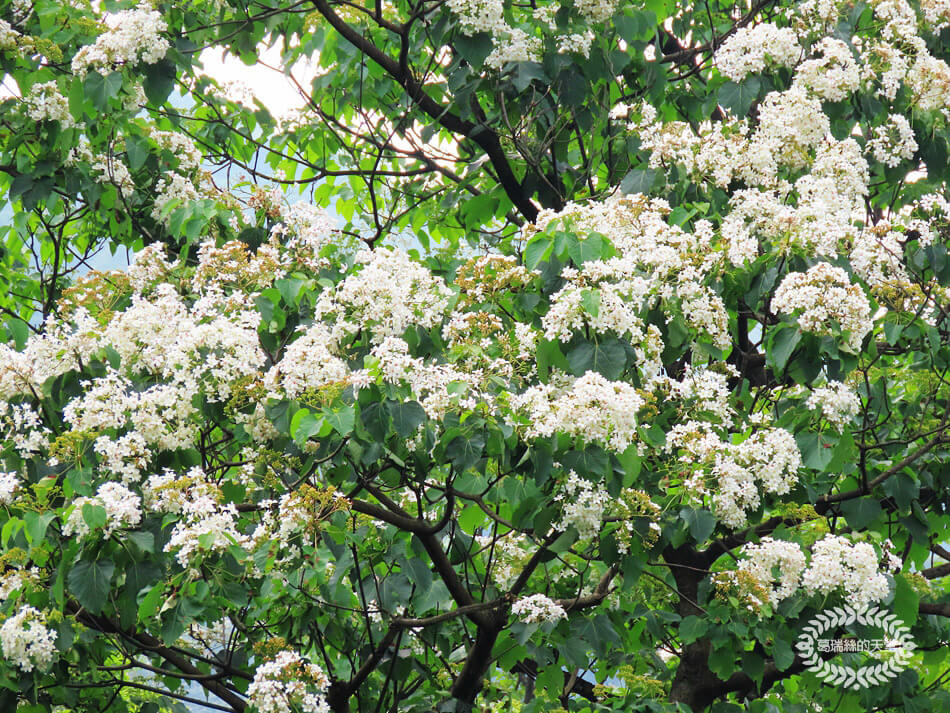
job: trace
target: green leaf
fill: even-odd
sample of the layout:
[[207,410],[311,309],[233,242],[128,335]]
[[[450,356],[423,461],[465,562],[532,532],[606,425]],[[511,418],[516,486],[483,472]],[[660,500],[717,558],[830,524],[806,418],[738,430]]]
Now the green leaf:
[[658,175],[657,171],[650,169],[631,169],[622,180],[620,185],[622,193],[629,194],[633,194],[637,193],[648,194],[654,186]]
[[446,455],[451,461],[457,472],[461,472],[473,467],[480,459],[485,446],[486,440],[482,434],[477,433],[469,437],[459,435],[449,444],[446,450]]
[[704,619],[694,615],[689,615],[680,623],[679,632],[681,641],[685,645],[693,642],[705,635],[709,627],[709,623]]
[[34,182],[32,176],[25,174],[15,176],[9,189],[9,196],[11,200],[14,200],[32,189]]
[[126,153],[130,169],[135,172],[142,167],[147,159],[149,154],[149,149],[148,142],[142,137],[132,136],[128,136],[125,141]]
[[55,517],[55,513],[49,512],[41,514],[32,511],[28,511],[23,515],[23,519],[26,525],[26,532],[30,543],[37,545],[43,541],[48,525]]
[[149,553],[154,553],[155,541],[153,533],[145,531],[130,531],[126,533],[126,538],[133,543],[144,552]]
[[392,420],[393,426],[400,437],[404,438],[408,438],[412,436],[417,432],[418,428],[426,419],[426,413],[419,403],[414,401],[404,403],[389,401],[386,405]]
[[761,683],[764,671],[764,658],[759,651],[746,651],[742,653],[741,663],[742,671],[757,683]]
[[601,299],[601,294],[599,290],[595,288],[590,288],[588,289],[583,289],[581,295],[581,306],[590,314],[595,318],[598,316]]
[[580,450],[573,450],[565,453],[562,459],[564,465],[569,469],[573,470],[582,476],[597,481],[604,477],[609,465],[609,456],[601,447],[592,445]]
[[751,76],[739,83],[728,81],[720,87],[718,94],[718,101],[721,106],[731,111],[733,115],[739,118],[744,118],[749,112],[761,89],[762,84],[760,78]]
[[154,561],[144,561],[134,563],[126,571],[125,589],[131,593],[133,598],[137,596],[141,591],[147,587],[151,587],[157,582],[161,580],[163,573],[162,567]]
[[166,59],[145,68],[144,90],[149,102],[156,106],[163,104],[170,94],[175,84],[177,71],[175,65]]
[[83,84],[84,94],[100,112],[107,109],[110,100],[118,95],[122,85],[122,75],[118,72],[114,72],[105,77],[97,72],[92,71],[87,74]]
[[569,363],[561,351],[559,342],[542,339],[538,343],[536,355],[536,362],[540,378],[542,382],[546,382],[549,374],[550,368],[553,367],[563,371],[568,371],[570,367]]
[[480,32],[470,35],[466,35],[463,33],[456,34],[453,41],[453,45],[457,50],[460,56],[476,69],[480,69],[484,63],[484,61],[491,52],[494,45],[491,34],[484,32]]
[[590,94],[591,88],[588,81],[581,72],[573,71],[564,71],[559,74],[555,83],[559,103],[566,106],[575,107],[581,106]]
[[604,237],[597,233],[591,233],[588,237],[581,239],[569,244],[568,249],[570,258],[575,264],[579,266],[587,262],[600,259],[604,251]]
[[619,35],[623,38],[628,45],[636,42],[641,39],[641,35],[643,31],[643,27],[640,20],[641,16],[639,12],[632,15],[617,14],[614,19],[614,26]]
[[164,582],[159,582],[152,587],[139,604],[138,613],[138,617],[139,621],[143,622],[151,618],[157,612],[159,605],[164,597]]
[[426,597],[432,586],[434,577],[431,570],[427,564],[421,559],[413,557],[409,559],[404,570],[415,588],[415,597]]
[[825,471],[833,457],[832,443],[822,438],[819,434],[811,433],[799,433],[795,437],[802,455],[802,462],[807,467],[819,471]]
[[342,436],[348,436],[353,430],[355,423],[355,409],[351,406],[345,406],[337,410],[333,411],[323,410],[324,417],[329,424]]
[[840,504],[840,508],[846,519],[849,525],[853,530],[858,531],[865,529],[868,525],[878,519],[883,513],[881,506],[877,499],[873,497],[862,497],[851,500],[845,501]]
[[108,519],[108,515],[106,509],[101,506],[88,503],[84,503],[81,510],[82,517],[87,526],[92,530],[96,530],[105,526]]
[[307,409],[303,408],[295,413],[291,421],[290,428],[290,432],[296,444],[301,445],[311,438],[316,437],[325,437],[332,431],[332,425],[323,416],[317,415]]
[[788,361],[802,337],[802,333],[797,327],[785,326],[775,332],[771,340],[771,348],[768,350],[767,359],[768,364],[774,368],[779,373],[783,372]]
[[709,667],[721,680],[725,681],[731,676],[735,669],[735,652],[732,645],[728,642],[725,643],[711,650],[708,660]]
[[534,62],[519,62],[511,74],[511,82],[519,92],[523,91],[534,81],[540,82],[543,85],[548,85],[550,81],[541,64]]
[[532,239],[528,244],[525,250],[524,261],[527,269],[533,270],[543,261],[549,258],[553,247],[550,237],[544,234],[539,234]]
[[895,576],[895,590],[893,606],[893,612],[906,626],[913,627],[917,621],[919,614],[919,596],[902,574]]
[[75,564],[69,572],[67,582],[69,590],[76,598],[79,603],[92,614],[100,614],[108,598],[112,576],[115,570],[115,564],[110,558],[93,561],[81,560]]
[[710,511],[702,509],[683,508],[680,512],[680,515],[688,525],[691,537],[698,543],[702,543],[706,541],[713,531],[717,522],[716,518]]
[[789,668],[795,660],[795,654],[790,644],[783,638],[776,636],[772,644],[772,651],[773,659],[778,670],[783,671]]
[[626,364],[626,351],[622,343],[616,339],[606,339],[598,343],[583,341],[571,350],[566,357],[575,376],[581,376],[589,371],[597,371],[609,380],[617,380],[622,373]]
[[298,278],[283,278],[275,281],[275,286],[286,303],[290,305],[296,304],[300,293],[303,287],[307,284],[305,280]]
[[623,484],[624,487],[631,487],[635,481],[641,470],[642,463],[638,451],[638,447],[636,443],[632,443],[624,452],[618,456],[621,465],[624,471]]
[[181,636],[187,627],[189,620],[188,612],[185,603],[188,600],[183,600],[183,602],[171,608],[163,617],[161,633],[161,637],[167,645],[173,645]]
[[384,442],[388,433],[389,423],[389,418],[388,411],[382,402],[375,401],[361,406],[360,417],[363,424],[370,436],[379,442]]
[[476,505],[468,505],[458,514],[458,523],[460,528],[465,532],[469,534],[475,534],[475,530],[484,522],[485,515],[481,508]]

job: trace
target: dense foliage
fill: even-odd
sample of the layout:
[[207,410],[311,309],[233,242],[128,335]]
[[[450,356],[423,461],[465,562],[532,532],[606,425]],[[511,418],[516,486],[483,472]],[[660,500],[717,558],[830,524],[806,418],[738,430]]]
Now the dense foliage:
[[[0,184],[9,216],[0,257],[6,344],[0,346],[0,705],[4,710],[157,713],[181,706],[262,713],[369,711],[808,711],[947,710],[949,616],[950,393],[949,4],[938,1],[691,3],[510,3],[493,0],[247,3],[208,0],[152,4],[0,1],[0,70],[6,74],[0,129]],[[825,684],[807,670],[794,642],[815,613],[839,604],[882,606],[912,628],[913,664],[887,683],[853,691]],[[264,44],[275,44],[306,105],[276,117],[245,91],[201,73],[201,50],[228,51],[252,65]],[[89,273],[88,260],[101,248],[134,252],[129,270]]]

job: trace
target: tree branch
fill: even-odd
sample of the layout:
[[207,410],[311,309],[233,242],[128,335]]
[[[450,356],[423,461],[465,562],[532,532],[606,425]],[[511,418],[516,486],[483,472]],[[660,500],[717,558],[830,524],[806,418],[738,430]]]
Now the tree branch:
[[484,151],[497,173],[498,179],[507,194],[519,211],[532,223],[537,217],[538,210],[524,191],[523,187],[514,174],[496,133],[483,124],[476,124],[462,118],[434,100],[414,77],[408,65],[393,59],[360,34],[334,11],[327,0],[311,0],[317,10],[337,32],[361,52],[385,70],[406,92],[415,105],[443,127],[472,141]]
[[[162,641],[144,632],[127,631],[107,617],[94,615],[73,603],[68,603],[66,608],[68,613],[75,615],[78,620],[85,625],[100,632],[118,634],[146,650],[159,656],[170,664],[199,682],[201,686],[229,705],[235,713],[243,713],[247,707],[247,703],[234,692],[230,690],[219,680],[210,680],[184,656],[164,645]],[[227,668],[221,665],[222,670]]]

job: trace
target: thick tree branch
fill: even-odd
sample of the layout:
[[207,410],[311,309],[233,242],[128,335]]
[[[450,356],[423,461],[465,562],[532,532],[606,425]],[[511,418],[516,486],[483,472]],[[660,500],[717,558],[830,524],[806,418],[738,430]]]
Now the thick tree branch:
[[616,565],[612,565],[603,576],[593,592],[588,595],[554,600],[567,612],[580,610],[599,605],[610,593],[610,585],[620,568]]
[[919,613],[946,617],[950,617],[950,603],[919,603]]
[[[868,483],[867,487],[861,487],[849,491],[830,494],[821,497],[815,504],[815,509],[818,514],[823,514],[829,510],[832,504],[857,498],[870,493],[876,487],[881,484],[889,478],[915,462],[939,445],[950,442],[950,438],[945,432],[936,438],[926,443],[899,462],[886,470]],[[941,426],[945,431],[950,414],[949,412],[942,421]]]
[[72,603],[67,603],[67,613],[75,615],[78,621],[95,630],[105,633],[118,634],[145,650],[159,656],[180,671],[197,681],[201,686],[227,704],[236,713],[243,713],[247,707],[246,702],[219,680],[208,678],[183,655],[164,645],[162,641],[155,637],[143,632],[127,631],[107,617],[94,615]]
[[[387,72],[394,81],[404,88],[410,98],[425,114],[445,128],[474,142],[485,152],[496,172],[500,183],[518,210],[532,223],[536,218],[539,211],[524,191],[522,185],[513,173],[497,134],[484,124],[477,124],[462,118],[437,102],[426,92],[422,84],[414,78],[406,62],[394,60],[353,28],[334,11],[327,0],[311,0],[317,10],[340,35]],[[406,38],[397,32],[402,38],[401,48],[406,44]],[[404,32],[406,28],[398,28]]]
[[751,536],[763,537],[769,535],[782,525],[794,526],[800,523],[801,519],[783,516],[775,516],[752,528],[730,534],[710,544],[700,555],[706,568],[719,557],[727,552],[748,542]]
[[950,562],[925,569],[920,572],[922,576],[928,579],[933,579],[950,576]]

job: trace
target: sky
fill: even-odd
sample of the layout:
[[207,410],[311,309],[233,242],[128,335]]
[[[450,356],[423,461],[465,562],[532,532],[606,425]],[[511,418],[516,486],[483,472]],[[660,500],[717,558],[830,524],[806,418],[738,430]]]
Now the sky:
[[[226,56],[221,47],[205,49],[198,58],[203,65],[205,74],[215,79],[223,85],[230,82],[234,82],[245,85],[275,118],[303,106],[305,102],[290,79],[281,73],[260,64],[249,66],[233,55]],[[257,47],[259,60],[270,67],[278,67],[281,63],[279,43],[269,48],[263,43]],[[309,86],[315,71],[308,63],[301,61],[292,68],[293,74],[302,86]]]

